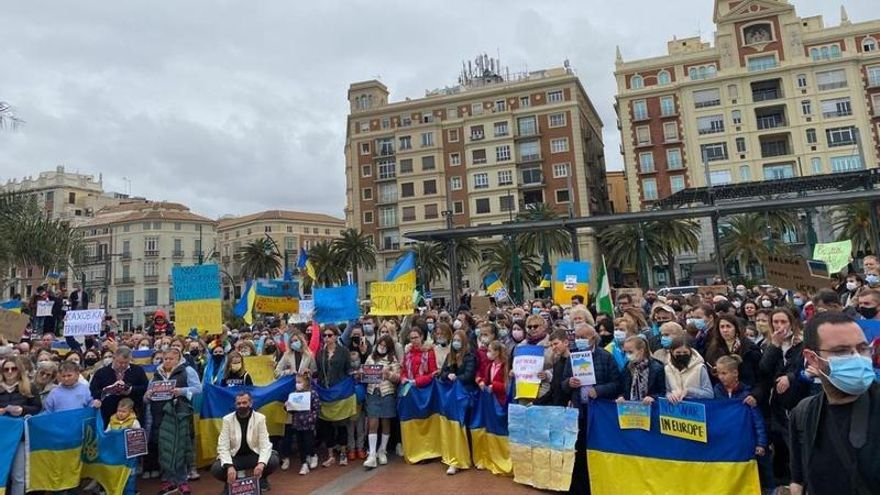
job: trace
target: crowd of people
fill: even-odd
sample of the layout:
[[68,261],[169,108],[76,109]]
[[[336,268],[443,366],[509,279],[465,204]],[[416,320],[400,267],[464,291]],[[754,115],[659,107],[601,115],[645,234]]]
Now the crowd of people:
[[[223,421],[216,460],[209,473],[228,484],[243,470],[252,470],[266,492],[272,472],[297,468],[303,477],[316,469],[359,462],[367,469],[379,469],[402,450],[396,398],[407,387],[425,387],[435,380],[460,383],[467,391],[488,390],[504,406],[514,375],[511,364],[519,346],[533,345],[545,347],[538,397],[523,402],[581,408],[580,429],[571,493],[590,493],[585,436],[590,400],[598,399],[651,403],[661,397],[675,403],[685,400],[721,398],[741,400],[752,412],[756,440],[755,453],[763,492],[789,487],[792,493],[877,493],[880,482],[880,388],[875,379],[878,342],[867,342],[856,320],[880,320],[880,262],[869,256],[863,260],[864,272],[842,276],[839,288],[822,289],[813,294],[767,286],[731,286],[726,291],[661,295],[647,289],[640,299],[621,291],[612,314],[598,312],[577,296],[570,301],[535,299],[518,305],[499,303],[486,314],[474,314],[466,304],[453,309],[424,307],[405,317],[375,318],[366,314],[356,321],[337,324],[290,324],[276,317],[245,327],[225,327],[213,333],[178,335],[164,313],[157,313],[148,328],[121,331],[109,319],[102,334],[71,342],[63,354],[56,349],[61,327],[34,326],[18,343],[0,342],[0,414],[17,417],[82,407],[97,407],[108,428],[144,427],[148,430],[149,451],[137,468],[141,479],[161,479],[161,493],[192,493],[190,482],[200,477],[194,461],[193,398],[208,384],[229,388],[254,384],[246,368],[247,356],[272,355],[276,377],[295,376],[295,391],[310,393],[309,408],[290,411],[283,435],[269,438],[265,422],[245,387],[236,398],[236,407]],[[325,419],[314,386],[330,388],[349,377],[361,382],[365,368],[381,367],[381,379],[368,383],[355,415],[340,421]],[[573,374],[568,356],[574,351],[592,351],[596,383],[585,387]],[[18,449],[7,493],[21,495],[25,492],[24,449]],[[150,352],[155,369],[151,377],[131,359],[134,352]],[[153,395],[152,381],[173,381],[172,397]]]

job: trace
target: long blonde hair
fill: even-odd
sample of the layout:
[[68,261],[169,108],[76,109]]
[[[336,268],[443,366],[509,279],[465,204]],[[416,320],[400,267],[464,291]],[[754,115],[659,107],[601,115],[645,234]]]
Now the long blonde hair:
[[22,365],[16,359],[10,358],[6,358],[0,364],[0,372],[7,363],[11,363],[16,366],[18,375],[18,391],[24,396],[29,398],[33,397],[31,385],[29,378]]

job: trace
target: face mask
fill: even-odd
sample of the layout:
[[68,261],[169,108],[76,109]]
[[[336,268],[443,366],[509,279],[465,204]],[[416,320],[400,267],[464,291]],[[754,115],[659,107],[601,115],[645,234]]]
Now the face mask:
[[615,342],[619,345],[621,345],[626,338],[626,332],[622,330],[615,330],[614,333],[614,338]]
[[374,334],[375,330],[373,325],[371,324],[364,324],[363,326],[363,330],[366,335],[371,336]]
[[514,329],[512,332],[512,337],[515,342],[520,342],[524,339],[524,334],[523,330],[519,329]]
[[503,328],[499,330],[498,335],[499,335],[499,339],[502,339],[508,336],[509,331]]
[[461,328],[462,324],[461,320],[455,320],[453,323],[453,327],[456,331],[457,330]]
[[671,360],[672,364],[677,368],[682,369],[688,366],[691,359],[691,354],[685,355],[672,355]]
[[445,339],[437,339],[436,343],[442,347],[446,347],[448,344],[447,340]]
[[295,351],[299,352],[302,348],[302,343],[298,340],[294,340],[296,341],[291,342],[291,348]]
[[800,307],[804,305],[804,300],[801,298],[794,298],[793,301],[794,305],[798,307]]
[[243,357],[247,357],[252,355],[251,354],[250,350],[242,350],[240,352]]
[[224,356],[223,354],[212,354],[212,358],[215,363],[219,362],[223,360]]
[[671,346],[672,342],[672,337],[663,335],[665,336],[661,336],[660,342],[662,347],[665,349],[667,349]]
[[296,389],[296,391],[301,391],[304,389],[304,385],[300,382],[297,382],[295,387]]
[[737,294],[743,297],[744,297],[747,295],[747,291],[744,289],[739,289],[735,292],[737,292]]
[[878,313],[878,307],[858,307],[858,313],[862,315],[866,319],[872,319],[876,317]]
[[170,348],[170,346],[166,344],[164,344],[160,346],[160,350],[164,352],[169,350]]
[[153,364],[158,367],[159,366],[161,366],[163,361],[161,360],[163,359],[159,358],[153,360]]
[[475,336],[479,338],[481,334],[481,330],[480,328],[476,328],[474,331]]
[[489,337],[481,337],[480,339],[480,343],[484,346],[486,346],[490,343],[492,339]]
[[626,353],[626,358],[628,362],[632,363],[637,361],[636,356],[634,353]]
[[235,409],[239,417],[244,417],[248,416],[251,410],[249,407],[239,407]]
[[848,355],[850,356],[832,357],[828,359],[819,358],[829,363],[830,370],[829,374],[822,373],[835,388],[849,395],[857,396],[866,392],[875,379],[875,375],[871,359],[867,357],[859,355]]
[[238,372],[241,370],[242,366],[240,363],[238,364],[230,364],[229,367],[230,371],[234,372]]
[[428,330],[431,332],[433,332],[435,328],[435,323],[433,322],[428,322],[427,325]]
[[772,301],[768,299],[763,299],[761,302],[762,307],[767,308],[773,307],[772,306]]
[[580,338],[576,338],[575,341],[575,345],[579,352],[580,351],[587,351],[591,348],[589,339]]
[[91,367],[95,365],[98,361],[97,358],[86,358],[84,361],[84,362],[87,367]]
[[381,356],[383,356],[387,354],[387,348],[384,346],[378,346],[377,349],[377,354]]
[[856,290],[858,286],[856,282],[848,282],[847,281],[846,286],[847,291],[852,292]]
[[539,307],[535,307],[531,309],[533,315],[537,315],[540,314],[541,310]]
[[196,350],[190,350],[189,352],[192,357],[198,357],[199,355],[199,350],[195,349]]
[[869,285],[873,285],[879,283],[880,283],[880,276],[873,274],[869,274],[865,276],[865,280]]
[[739,309],[742,305],[741,301],[737,300],[736,300],[732,303],[735,308]]
[[461,341],[455,340],[453,340],[452,345],[452,349],[456,350],[457,351],[461,349],[462,345]]
[[757,344],[758,342],[758,337],[756,336],[751,336],[747,338],[749,339],[750,342]]
[[138,349],[139,350],[141,351],[150,350],[150,347],[148,346],[139,346]]
[[693,318],[688,318],[686,322],[689,326],[690,325],[694,326],[697,330],[701,331],[706,329],[706,324],[705,320],[701,319]]

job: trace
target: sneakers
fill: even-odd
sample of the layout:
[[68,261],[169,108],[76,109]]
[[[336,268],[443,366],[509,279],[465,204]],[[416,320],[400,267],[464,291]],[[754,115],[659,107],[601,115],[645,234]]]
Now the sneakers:
[[369,455],[364,462],[363,465],[366,468],[373,468],[377,467],[377,459],[375,455]]
[[349,450],[347,454],[347,458],[349,461],[353,461],[356,460],[357,456],[357,452],[354,450]]
[[151,472],[151,478],[156,479],[160,478],[160,473],[158,470],[154,470],[152,471]]
[[308,465],[309,469],[316,469],[318,464],[318,457],[317,455],[313,455],[308,458]]
[[[323,467],[328,468],[335,464],[336,460],[332,453],[330,453],[328,457],[322,464]],[[344,456],[340,456],[343,458],[344,460]]]
[[386,465],[388,462],[387,456],[386,452],[384,450],[377,452],[377,458],[379,466],[380,465]]
[[348,460],[349,458],[343,453],[344,454],[340,454],[339,461],[340,462],[338,462],[340,466],[347,466],[348,464]]
[[200,479],[200,475],[195,467],[193,467],[190,471],[188,475],[188,480],[192,481]]
[[154,473],[152,471],[148,471],[144,470],[142,474],[142,479],[144,480],[148,480],[153,478],[152,474]]
[[162,482],[158,495],[168,495],[177,492],[177,488],[169,482]]
[[188,483],[182,483],[182,484],[178,486],[178,490],[181,495],[189,495],[192,493]]
[[403,452],[402,445],[401,443],[397,443],[395,448],[395,452],[398,457],[402,457],[404,456]]
[[357,453],[357,457],[362,460],[366,459],[368,455],[366,451],[362,450],[358,450]]
[[303,463],[299,472],[299,475],[305,475],[309,474],[310,470],[309,465],[308,463]]
[[449,466],[449,467],[446,472],[447,475],[455,475],[457,472],[457,468],[453,466]]
[[290,462],[289,458],[284,458],[281,463],[280,468],[280,469],[284,471],[288,470],[290,466]]

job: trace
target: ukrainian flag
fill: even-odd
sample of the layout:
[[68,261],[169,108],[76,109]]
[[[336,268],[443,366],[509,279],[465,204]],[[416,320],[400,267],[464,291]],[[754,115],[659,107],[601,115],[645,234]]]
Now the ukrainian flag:
[[0,416],[0,495],[5,495],[7,490],[6,485],[17,449],[21,441],[25,425],[25,421],[20,418],[15,418],[4,416]]
[[82,456],[85,433],[89,426],[94,426],[95,410],[90,408],[79,409],[33,416],[27,419],[26,439],[28,456],[28,490],[58,491],[71,489],[79,486],[83,463]]
[[256,282],[255,296],[253,308],[257,313],[299,313],[299,283],[293,280],[273,279],[258,279]]
[[416,257],[414,251],[409,251],[400,258],[391,270],[386,276],[385,281],[388,282],[398,282],[411,283],[415,288],[416,282]]
[[458,381],[446,385],[434,380],[427,387],[421,388],[413,386],[408,387],[408,391],[398,399],[398,413],[401,425],[401,433],[404,456],[407,463],[416,463],[428,459],[441,458],[443,463],[461,469],[470,468],[471,460],[465,417],[471,400],[470,396]]
[[151,379],[157,367],[153,364],[152,360],[153,350],[132,350],[132,364],[137,364],[142,368],[150,379]]
[[[537,398],[540,388],[541,380],[535,375],[528,377],[519,376],[515,383],[514,390],[516,398],[533,399]],[[517,345],[514,349],[514,364],[519,359],[531,361],[540,360],[543,364],[545,348],[538,345]]]
[[317,393],[321,402],[319,417],[326,421],[341,421],[357,415],[357,401],[355,393],[355,381],[350,377],[328,388],[323,387],[313,382],[313,388]]
[[708,444],[660,434],[658,405],[652,406],[650,431],[632,429],[620,430],[616,404],[610,401],[591,401],[587,445],[592,492],[597,494],[620,493],[734,494],[761,494],[754,452],[756,443],[751,413],[747,406],[736,400],[693,401],[705,404]]
[[0,303],[0,308],[17,313],[21,313],[22,307],[23,305],[21,300],[8,300]]
[[99,483],[108,494],[135,494],[134,485],[129,483],[134,468],[138,463],[138,458],[126,459],[124,430],[115,430],[104,432],[105,426],[100,414],[91,413],[95,418],[86,424],[86,428],[84,432],[82,478],[92,478]]
[[487,275],[484,279],[484,284],[488,293],[492,295],[495,298],[496,302],[500,302],[508,298],[508,294],[498,274],[493,272]]
[[477,393],[471,417],[470,427],[473,457],[474,464],[482,466],[494,474],[511,475],[513,471],[509,447],[507,416],[507,408],[500,405],[494,395],[489,391],[482,390]]
[[252,312],[255,300],[255,283],[251,280],[247,280],[244,290],[240,299],[234,309],[234,314],[238,317],[243,318],[245,322],[249,325],[253,323],[253,319]]
[[555,278],[552,289],[554,299],[561,304],[569,304],[572,296],[577,295],[583,296],[586,305],[588,299],[590,278],[591,274],[591,266],[590,262],[559,261],[557,265]]

